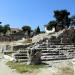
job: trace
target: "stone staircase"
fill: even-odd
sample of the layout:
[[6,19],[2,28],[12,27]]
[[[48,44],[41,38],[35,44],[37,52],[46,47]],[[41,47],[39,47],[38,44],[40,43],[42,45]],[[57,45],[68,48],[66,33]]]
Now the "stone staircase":
[[[55,60],[62,59],[63,56],[63,59],[67,57],[63,54],[63,53],[58,50],[58,48],[47,48],[49,47],[42,49],[41,56],[42,61],[48,61]],[[42,46],[41,45],[41,47],[42,47]]]
[[[62,60],[71,59],[75,57],[75,46],[73,45],[61,44],[61,42],[60,42],[57,44],[51,43],[50,41],[50,37],[52,36],[56,36],[57,39],[58,37],[62,32],[63,34],[64,29],[63,31],[57,32],[59,33],[51,34],[51,36],[48,37],[48,34],[45,40],[43,39],[38,42],[35,43],[24,49],[21,49],[17,51],[19,52],[15,54],[15,57],[18,62],[22,62],[27,63],[30,59],[29,60],[29,55],[28,51],[30,50],[31,52],[32,48],[34,51],[34,49],[42,51],[41,52],[41,58],[42,62],[47,63],[45,62],[57,60]],[[40,39],[39,37],[38,39]]]
[[28,50],[32,49],[41,50],[41,59],[43,63],[45,63],[49,61],[60,60],[73,59],[71,58],[75,57],[75,47],[72,45],[60,45],[62,44],[58,45],[50,45],[48,48],[48,45],[45,41],[43,44],[43,42],[40,44],[34,44],[31,46],[25,49],[21,49],[17,51],[19,52],[16,52],[15,57],[18,62],[20,62],[29,63],[27,62],[31,59],[29,59]]
[[63,48],[63,49],[59,47],[60,48],[54,48],[42,49],[41,58],[43,63],[44,62],[45,62],[53,60],[60,60],[71,59],[75,57],[75,49],[74,51],[75,47],[74,49],[72,49],[66,48],[68,49]]
[[27,63],[28,61],[28,55],[27,54],[28,50],[24,49],[22,49],[18,51],[15,55],[16,61],[18,62],[22,62]]

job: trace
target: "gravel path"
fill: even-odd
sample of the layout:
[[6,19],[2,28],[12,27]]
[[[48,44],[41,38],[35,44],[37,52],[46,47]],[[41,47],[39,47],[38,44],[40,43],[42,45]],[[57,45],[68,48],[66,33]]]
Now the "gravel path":
[[17,73],[13,70],[8,67],[3,60],[0,60],[0,75],[21,75]]
[[10,69],[6,64],[6,60],[2,59],[0,59],[0,75],[36,75],[37,71],[35,71],[32,73],[27,73],[21,74],[17,72],[13,69]]
[[16,71],[9,68],[6,64],[6,59],[5,61],[2,57],[4,56],[2,55],[4,54],[0,53],[0,75],[22,75],[16,72]]

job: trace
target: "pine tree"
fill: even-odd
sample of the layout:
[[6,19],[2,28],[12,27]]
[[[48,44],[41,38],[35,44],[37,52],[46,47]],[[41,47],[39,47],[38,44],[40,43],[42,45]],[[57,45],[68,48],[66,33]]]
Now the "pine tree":
[[39,34],[40,32],[40,30],[39,25],[36,30],[36,34]]

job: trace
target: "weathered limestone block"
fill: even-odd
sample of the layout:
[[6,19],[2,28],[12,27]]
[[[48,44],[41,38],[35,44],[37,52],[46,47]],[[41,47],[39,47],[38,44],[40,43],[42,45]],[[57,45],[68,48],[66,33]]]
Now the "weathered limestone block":
[[32,50],[29,50],[28,54],[29,52],[29,64],[40,64],[41,62],[41,50],[34,49],[30,49]]

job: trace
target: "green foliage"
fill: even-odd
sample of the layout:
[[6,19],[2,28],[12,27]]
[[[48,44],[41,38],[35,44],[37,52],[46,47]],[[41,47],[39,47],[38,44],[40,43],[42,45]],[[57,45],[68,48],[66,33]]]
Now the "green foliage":
[[28,32],[28,34],[30,34],[31,28],[30,26],[23,26],[22,29],[24,32]]
[[35,31],[37,35],[38,34],[40,33],[40,29],[39,26],[38,26]]
[[0,25],[0,33],[4,32],[3,31],[3,27],[4,26]]
[[66,10],[55,10],[54,13],[54,17],[55,17],[57,21],[62,21],[64,19],[68,18],[68,14],[69,16],[70,14],[71,13]]
[[54,27],[56,28],[57,24],[57,22],[53,20],[54,21],[50,21],[47,26],[47,29],[50,30]]
[[8,24],[6,26],[5,24],[3,28],[3,32],[5,35],[7,31],[10,30],[10,25]]
[[1,22],[0,22],[1,25],[3,23]]
[[62,28],[64,26],[69,27],[70,23],[70,17],[69,19],[70,12],[69,12],[66,10],[55,10],[54,13],[54,17],[55,17],[57,22],[60,23],[61,23],[62,26],[63,24]]
[[[55,30],[58,31],[64,29],[66,26],[67,28],[71,25],[70,24],[71,19],[69,18],[70,12],[69,12],[66,10],[55,10],[54,12],[54,16],[56,20],[50,21],[47,25],[47,29],[50,30],[54,27],[55,27]],[[74,21],[73,22],[74,24]]]
[[0,33],[6,34],[7,31],[10,30],[10,25],[9,24],[2,26],[1,24],[0,27]]

